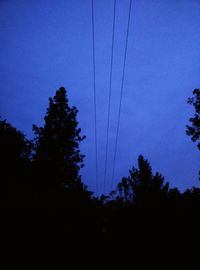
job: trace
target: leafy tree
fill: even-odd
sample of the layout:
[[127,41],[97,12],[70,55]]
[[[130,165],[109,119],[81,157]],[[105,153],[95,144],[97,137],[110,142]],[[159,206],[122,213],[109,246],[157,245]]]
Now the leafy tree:
[[86,187],[82,184],[79,172],[83,165],[83,161],[84,155],[81,154],[79,148],[79,143],[86,137],[80,135],[81,131],[78,127],[77,116],[78,111],[76,107],[70,107],[68,103],[67,93],[64,87],[61,87],[56,93],[54,97],[49,99],[49,106],[45,118],[44,117],[45,122],[44,127],[38,127],[34,125],[32,126],[36,136],[35,143],[35,150],[34,163],[39,173],[40,186],[44,188],[53,188],[55,189],[60,187],[77,188],[83,189]]
[[129,171],[130,175],[126,178],[124,177],[118,185],[118,189],[120,194],[124,199],[125,203],[129,203],[131,202],[137,205],[142,206],[153,206],[157,207],[165,201],[169,187],[168,183],[164,184],[164,177],[158,172],[154,175],[153,175],[151,167],[148,161],[144,159],[144,158],[141,154],[138,159],[138,169],[134,167]]
[[[200,89],[195,89],[193,92],[193,97],[188,99],[188,104],[190,104],[194,106],[195,112],[194,117],[192,117],[188,120],[191,122],[191,126],[185,126],[187,127],[186,132],[187,135],[191,136],[192,141],[195,142],[199,140],[200,138]],[[197,145],[197,146],[200,150],[200,141]]]

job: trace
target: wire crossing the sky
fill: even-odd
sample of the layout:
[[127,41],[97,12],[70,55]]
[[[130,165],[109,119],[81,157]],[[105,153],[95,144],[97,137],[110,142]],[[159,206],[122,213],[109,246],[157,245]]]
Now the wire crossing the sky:
[[109,134],[110,116],[111,98],[112,83],[113,65],[113,60],[114,46],[115,28],[115,24],[116,4],[116,0],[114,0],[113,17],[112,35],[111,55],[110,64],[110,71],[109,88],[109,94],[108,107],[107,124],[106,142],[105,159],[105,165],[104,176],[103,189],[103,193],[105,193],[106,183],[107,166],[108,150],[108,144]]
[[120,96],[119,109],[118,113],[117,128],[115,142],[114,153],[113,164],[113,168],[111,182],[111,192],[112,190],[114,177],[116,161],[117,148],[118,144],[119,131],[120,123],[121,110],[122,102],[123,92],[124,86],[125,68],[126,64],[127,50],[128,44],[129,30],[131,14],[132,2],[132,0],[130,0],[129,7],[128,20],[126,36],[125,48],[124,55],[123,69],[122,76],[121,87]]
[[92,1],[92,35],[93,53],[93,81],[94,99],[94,126],[95,132],[94,130],[95,140],[95,158],[96,176],[96,192],[98,196],[98,157],[97,140],[97,114],[96,97],[96,72],[95,55],[95,35],[94,18],[94,5],[93,0]]

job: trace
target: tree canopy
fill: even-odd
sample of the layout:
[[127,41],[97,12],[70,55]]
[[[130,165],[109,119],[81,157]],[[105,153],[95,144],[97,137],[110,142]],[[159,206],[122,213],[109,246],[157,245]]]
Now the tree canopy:
[[[56,92],[54,97],[49,99],[49,103],[42,127],[32,126],[36,137],[33,141],[28,140],[23,132],[19,131],[5,120],[0,120],[0,156],[1,170],[0,193],[0,207],[22,208],[35,209],[39,208],[53,214],[57,223],[58,218],[65,221],[63,226],[70,231],[93,232],[103,235],[113,232],[123,236],[133,234],[142,228],[142,233],[148,232],[146,224],[157,231],[157,223],[163,220],[160,227],[170,221],[173,226],[175,220],[181,219],[179,224],[192,217],[195,222],[200,209],[200,189],[194,187],[183,192],[179,191],[177,187],[171,188],[160,173],[154,173],[148,160],[139,155],[137,167],[133,166],[127,177],[123,177],[121,181],[109,195],[103,195],[99,198],[92,197],[92,192],[88,191],[81,178],[80,171],[83,166],[84,156],[80,150],[80,143],[86,138],[81,133],[77,119],[78,109],[70,106],[65,88],[61,87]],[[189,99],[188,103],[193,105],[196,111],[194,117],[189,120],[192,125],[187,127],[187,134],[192,137],[192,141],[198,141],[200,137],[200,90],[196,89],[193,93],[194,97]]]

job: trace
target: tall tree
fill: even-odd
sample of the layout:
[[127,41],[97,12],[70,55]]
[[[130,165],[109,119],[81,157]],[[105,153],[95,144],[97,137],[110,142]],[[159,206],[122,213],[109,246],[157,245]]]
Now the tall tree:
[[[188,104],[190,104],[194,106],[195,112],[194,116],[189,119],[190,123],[191,121],[191,126],[187,125],[186,128],[186,134],[190,136],[193,142],[199,141],[200,137],[200,89],[195,89],[193,92],[193,97],[189,98],[188,100]],[[197,145],[197,146],[200,150],[200,141]]]
[[67,93],[64,87],[62,87],[57,90],[55,95],[53,98],[49,98],[49,106],[46,113],[44,127],[38,127],[34,125],[32,126],[36,136],[35,143],[35,155],[34,162],[40,173],[40,177],[43,181],[39,183],[45,188],[49,187],[56,188],[64,186],[70,188],[83,188],[84,186],[81,181],[81,178],[79,174],[80,168],[83,167],[83,161],[84,155],[80,154],[79,143],[86,137],[80,135],[81,129],[78,127],[77,116],[78,111],[76,107],[70,107],[68,103]]

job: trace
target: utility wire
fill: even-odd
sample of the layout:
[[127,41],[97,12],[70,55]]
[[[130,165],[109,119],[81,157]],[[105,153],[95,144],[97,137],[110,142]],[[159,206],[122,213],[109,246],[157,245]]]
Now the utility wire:
[[95,147],[95,158],[96,176],[96,191],[98,197],[98,157],[97,140],[97,114],[96,97],[96,72],[95,55],[95,35],[94,18],[94,5],[93,0],[92,1],[92,35],[93,53],[93,81],[94,99],[94,125]]
[[110,72],[109,89],[109,95],[108,106],[107,123],[106,143],[105,158],[105,165],[104,176],[103,189],[103,193],[105,193],[106,183],[107,166],[108,152],[108,143],[109,135],[110,117],[110,113],[111,101],[112,83],[113,65],[113,60],[114,46],[115,28],[115,24],[116,4],[116,0],[114,0],[113,17],[112,35],[111,55],[110,64]]
[[128,43],[129,32],[130,20],[131,14],[132,0],[130,0],[129,7],[128,19],[127,30],[126,37],[125,48],[124,55],[123,70],[122,75],[121,88],[120,97],[119,108],[118,115],[117,128],[115,142],[114,152],[113,167],[111,182],[111,192],[112,190],[114,177],[116,162],[116,158],[118,142],[119,133],[120,121],[121,111],[122,101],[124,85],[125,70],[126,62],[127,51]]

